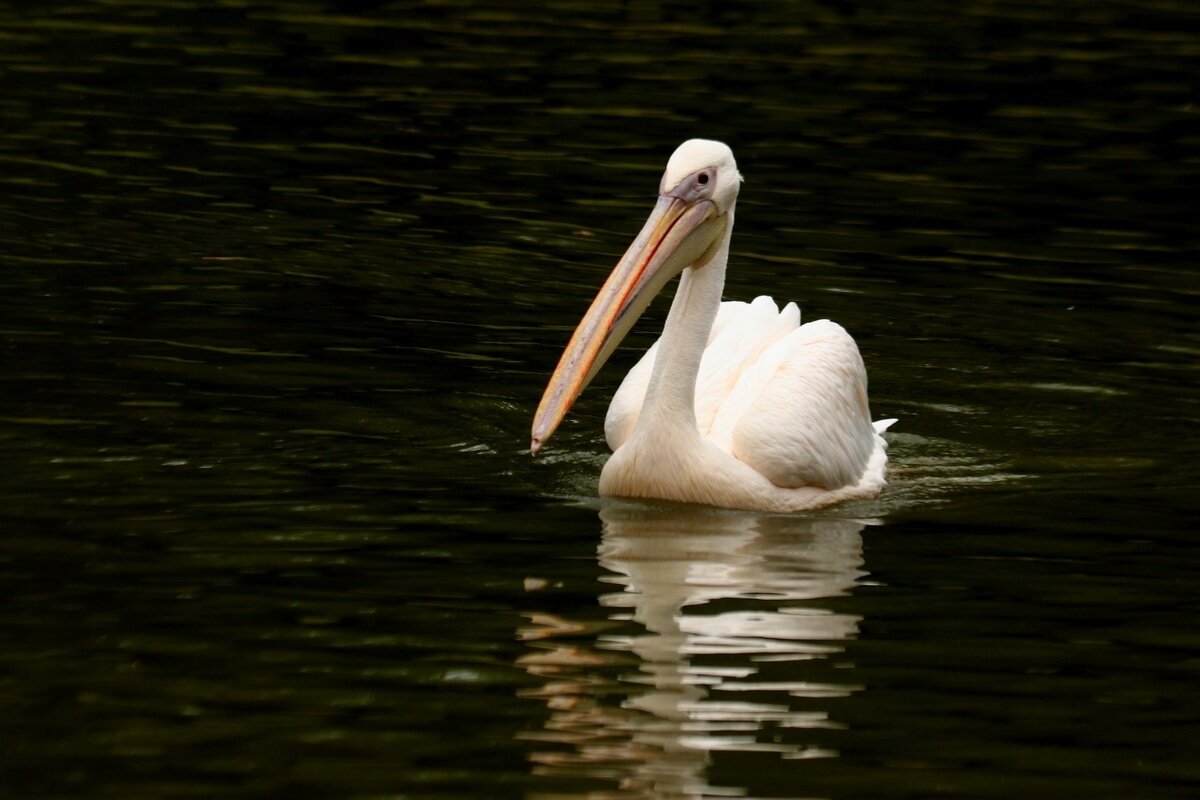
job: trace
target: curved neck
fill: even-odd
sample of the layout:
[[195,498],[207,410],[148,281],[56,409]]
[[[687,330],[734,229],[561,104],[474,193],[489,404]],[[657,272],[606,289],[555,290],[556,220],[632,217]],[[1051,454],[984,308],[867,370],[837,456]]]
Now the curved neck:
[[661,425],[682,426],[697,432],[695,409],[696,382],[703,354],[721,302],[733,223],[733,208],[728,211],[727,225],[717,251],[708,263],[700,267],[689,267],[684,269],[658,344],[658,350],[640,418]]

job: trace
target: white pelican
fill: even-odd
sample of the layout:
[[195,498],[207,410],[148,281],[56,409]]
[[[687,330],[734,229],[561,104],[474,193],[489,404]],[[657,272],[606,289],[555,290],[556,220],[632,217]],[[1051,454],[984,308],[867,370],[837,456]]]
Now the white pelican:
[[791,302],[780,311],[770,297],[762,296],[750,303],[721,301],[740,178],[731,149],[717,141],[694,139],[683,143],[668,160],[656,207],[578,325],[549,382],[533,421],[531,451],[536,454],[652,299],[675,275],[682,275],[661,336],[627,376],[611,402],[605,425],[607,442],[614,452],[602,470],[599,489],[606,496],[653,498],[747,510],[799,511],[877,495],[885,485],[886,443],[880,434],[895,420],[870,421],[865,368],[855,342],[842,327],[825,319],[801,325],[798,307]]

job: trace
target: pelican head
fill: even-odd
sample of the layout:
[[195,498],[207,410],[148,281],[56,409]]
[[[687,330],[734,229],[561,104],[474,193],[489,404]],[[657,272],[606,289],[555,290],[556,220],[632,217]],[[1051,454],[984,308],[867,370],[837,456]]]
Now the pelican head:
[[722,216],[730,211],[736,201],[742,178],[739,172],[731,149],[722,142],[702,139],[691,139],[680,145],[669,159],[660,184],[660,196],[677,196],[689,179],[694,179],[699,186],[709,188],[710,198]]
[[546,388],[533,422],[531,450],[535,454],[554,432],[575,400],[603,365],[657,293],[686,268],[702,269],[716,255],[729,230],[741,179],[730,147],[718,141],[693,139],[681,144],[670,158],[661,181],[658,201],[643,227],[600,290],[572,336]]

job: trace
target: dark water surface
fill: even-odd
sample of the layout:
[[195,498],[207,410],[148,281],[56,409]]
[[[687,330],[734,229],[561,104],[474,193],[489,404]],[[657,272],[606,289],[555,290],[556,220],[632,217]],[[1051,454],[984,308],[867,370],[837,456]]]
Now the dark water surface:
[[[1200,795],[1200,515],[1197,225],[1200,190],[1200,13],[1193,2],[442,3],[83,0],[0,5],[0,506],[0,794],[25,797],[1180,798]],[[818,515],[768,516],[597,500],[604,407],[621,374],[654,336],[666,303],[658,303],[537,461],[526,455],[531,412],[568,332],[651,205],[663,163],[678,141],[698,135],[729,141],[745,174],[727,297],[797,299],[807,319],[835,318],[856,335],[871,373],[874,415],[894,416],[892,485],[879,500]]]

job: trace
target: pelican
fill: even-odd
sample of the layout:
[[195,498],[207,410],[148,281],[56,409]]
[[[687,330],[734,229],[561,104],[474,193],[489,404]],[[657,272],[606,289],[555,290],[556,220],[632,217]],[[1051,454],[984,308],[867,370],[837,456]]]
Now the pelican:
[[871,421],[865,368],[854,339],[839,325],[824,319],[801,325],[798,307],[790,302],[781,311],[770,297],[761,296],[750,303],[721,301],[741,176],[730,148],[718,141],[692,139],[679,146],[667,162],[656,206],[575,330],[544,392],[532,426],[531,452],[536,454],[657,293],[675,276],[682,276],[660,338],[628,374],[613,398],[605,423],[606,440],[613,453],[601,472],[599,490],[605,496],[658,499],[738,509],[783,512],[806,510],[877,495],[886,484],[886,442],[881,435],[894,420]]

